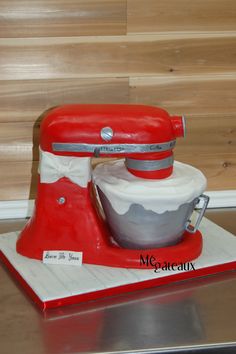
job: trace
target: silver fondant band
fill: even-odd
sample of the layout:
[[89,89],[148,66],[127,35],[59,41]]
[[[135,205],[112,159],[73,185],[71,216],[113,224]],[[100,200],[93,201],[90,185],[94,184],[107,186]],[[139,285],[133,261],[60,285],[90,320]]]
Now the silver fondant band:
[[182,117],[183,134],[183,137],[187,136],[186,135],[186,120],[184,114]]
[[173,165],[173,160],[174,162],[173,156],[170,156],[170,157],[160,160],[140,160],[128,158],[126,158],[125,164],[127,168],[135,170],[144,171],[154,171],[159,170],[170,167]]
[[85,152],[92,153],[96,152],[96,155],[103,154],[112,154],[135,153],[145,153],[160,152],[169,150],[174,148],[176,140],[174,140],[167,142],[163,143],[145,144],[97,144],[75,143],[52,143],[53,151],[70,152]]

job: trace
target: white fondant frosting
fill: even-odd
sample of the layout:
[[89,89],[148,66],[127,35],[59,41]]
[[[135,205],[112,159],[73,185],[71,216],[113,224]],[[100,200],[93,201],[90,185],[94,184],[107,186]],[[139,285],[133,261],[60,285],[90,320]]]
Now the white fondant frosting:
[[40,183],[53,183],[61,178],[66,177],[76,184],[80,186],[85,188],[91,179],[91,163],[90,158],[86,157],[81,157],[61,156],[55,155],[46,151],[43,151],[40,147],[40,158],[39,167],[38,171],[40,175]]
[[95,184],[99,187],[109,200],[115,211],[119,214],[125,214],[129,209],[131,204],[140,204],[147,210],[151,210],[160,214],[168,211],[177,210],[182,204],[191,202],[197,197],[201,195],[206,188],[206,179],[201,171],[189,165],[175,161],[172,175],[168,178],[156,180],[150,179],[142,179],[131,174],[126,168],[124,164],[124,160],[120,160],[102,163],[98,165],[93,172],[92,177]]

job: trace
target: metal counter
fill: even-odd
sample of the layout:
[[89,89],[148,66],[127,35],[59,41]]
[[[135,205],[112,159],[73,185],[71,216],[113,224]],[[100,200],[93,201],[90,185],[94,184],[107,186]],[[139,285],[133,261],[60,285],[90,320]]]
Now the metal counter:
[[[0,354],[7,354],[17,353],[32,354],[118,353],[122,352],[131,353],[229,353],[236,353],[236,272],[228,272],[209,277],[192,280],[105,299],[48,311],[44,313],[39,311],[1,265],[0,275]],[[207,211],[207,217],[231,232],[236,234],[236,209],[225,209]],[[0,233],[21,229],[26,220],[14,220],[10,221],[0,221]]]

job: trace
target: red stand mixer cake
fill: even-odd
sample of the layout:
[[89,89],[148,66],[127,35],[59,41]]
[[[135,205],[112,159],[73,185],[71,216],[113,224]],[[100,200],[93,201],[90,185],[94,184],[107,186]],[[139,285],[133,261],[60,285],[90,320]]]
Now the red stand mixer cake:
[[[202,249],[202,237],[198,227],[208,203],[208,197],[202,194],[206,186],[206,180],[200,171],[188,165],[174,162],[173,154],[176,138],[185,136],[185,123],[183,117],[171,116],[165,111],[159,108],[140,105],[66,105],[51,110],[45,115],[41,125],[40,138],[40,159],[37,196],[33,215],[19,236],[16,247],[18,253],[29,258],[42,260],[44,251],[57,250],[79,251],[83,253],[83,263],[128,268],[140,268],[140,252],[155,256],[160,262],[185,263],[198,257]],[[123,158],[122,160],[106,162],[97,166],[92,173],[91,166],[91,157]],[[203,207],[194,227],[190,225],[191,215],[199,199],[203,199]]]

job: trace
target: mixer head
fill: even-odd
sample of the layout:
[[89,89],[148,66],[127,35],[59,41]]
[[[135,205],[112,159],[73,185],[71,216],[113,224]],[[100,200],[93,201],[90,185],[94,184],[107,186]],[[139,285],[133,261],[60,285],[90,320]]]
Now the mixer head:
[[176,138],[185,136],[185,122],[184,117],[178,116],[170,116],[165,110],[155,107],[140,105],[69,105],[56,108],[49,112],[42,122],[40,144],[42,150],[58,155],[67,156],[92,157],[126,157],[126,168],[134,175],[144,178],[152,178],[156,179],[168,177],[172,173],[173,167],[173,155],[172,151],[176,142]]

